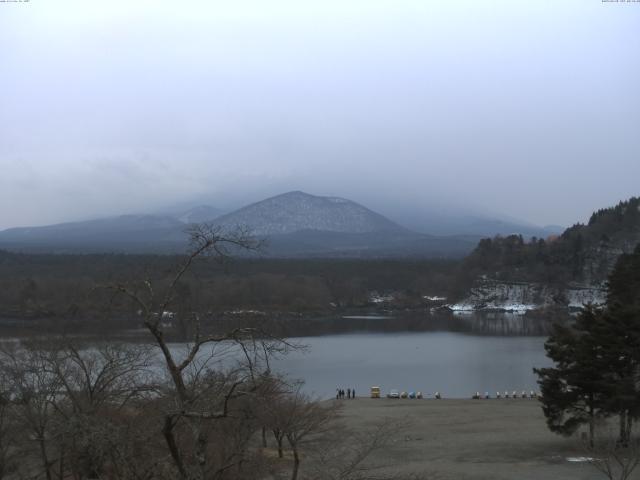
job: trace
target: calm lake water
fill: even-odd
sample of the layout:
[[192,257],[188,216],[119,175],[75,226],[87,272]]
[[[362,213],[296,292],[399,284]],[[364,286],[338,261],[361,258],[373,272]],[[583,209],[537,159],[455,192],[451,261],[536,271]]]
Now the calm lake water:
[[[354,388],[359,395],[368,395],[371,386],[380,386],[384,395],[392,389],[403,391],[419,391],[431,398],[436,391],[449,398],[469,398],[475,392],[488,392],[493,397],[497,391],[503,392],[539,390],[532,368],[552,365],[544,353],[544,343],[553,323],[563,319],[501,312],[478,312],[463,314],[412,314],[402,315],[392,312],[369,312],[332,317],[315,322],[312,331],[334,333],[291,338],[292,343],[308,346],[304,351],[296,350],[283,357],[271,359],[272,368],[292,380],[304,380],[304,391],[319,398],[333,398],[337,388]],[[240,351],[233,345],[219,344],[213,350],[204,347],[198,356],[202,362],[209,362],[210,367],[226,369],[241,358]],[[175,343],[170,346],[177,358],[183,357],[188,350],[188,345]],[[159,369],[163,361],[157,350]]]
[[295,352],[273,363],[274,369],[287,374],[290,379],[305,379],[305,391],[322,398],[335,396],[336,387],[355,388],[358,395],[367,395],[371,385],[379,385],[385,394],[391,389],[418,391],[432,395],[437,391],[450,398],[467,398],[477,391],[489,391],[493,397],[496,391],[538,390],[532,368],[551,365],[542,348],[546,337],[534,336],[502,336],[480,335],[451,332],[406,332],[402,333],[361,333],[297,338],[293,340],[309,346],[308,352]]
[[[304,391],[319,398],[335,397],[336,388],[354,388],[359,395],[368,395],[371,386],[380,386],[384,395],[392,389],[403,391],[419,391],[431,398],[436,391],[448,398],[469,398],[476,392],[489,392],[492,397],[499,391],[538,391],[538,386],[532,368],[552,365],[544,353],[544,343],[556,318],[540,317],[503,312],[476,312],[467,314],[391,316],[384,314],[350,315],[322,320],[320,331],[334,331],[330,334],[290,338],[292,342],[307,346],[306,351],[294,351],[283,357],[271,360],[272,368],[293,380],[305,380]],[[221,358],[229,358],[222,350]]]

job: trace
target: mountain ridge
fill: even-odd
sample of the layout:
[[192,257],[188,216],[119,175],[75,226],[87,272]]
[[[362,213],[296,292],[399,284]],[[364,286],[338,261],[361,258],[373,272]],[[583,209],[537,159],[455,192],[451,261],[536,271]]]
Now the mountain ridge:
[[406,231],[408,230],[385,217],[353,201],[339,197],[319,196],[311,195],[301,191],[291,191],[253,203],[213,220],[214,224],[229,228],[238,225],[245,225],[251,228],[254,235],[278,235],[294,233],[299,231],[312,230],[330,232],[353,233],[370,233],[378,231]]
[[470,252],[483,236],[476,234],[436,236],[414,231],[361,204],[342,197],[313,195],[297,190],[262,199],[226,214],[209,205],[198,205],[155,214],[129,215],[35,227],[21,227],[0,231],[0,247],[11,250],[66,253],[124,252],[129,253],[177,253],[185,250],[187,243],[186,230],[189,224],[206,222],[224,229],[232,229],[239,225],[247,226],[255,236],[268,238],[270,246],[267,255],[278,257],[328,256],[347,257],[460,257]]

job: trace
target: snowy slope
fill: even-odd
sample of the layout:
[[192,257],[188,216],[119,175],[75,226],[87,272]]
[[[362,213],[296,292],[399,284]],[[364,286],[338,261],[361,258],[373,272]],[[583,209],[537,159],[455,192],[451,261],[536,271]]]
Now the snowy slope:
[[255,235],[281,235],[304,231],[317,231],[347,233],[356,234],[378,232],[405,232],[404,228],[359,204],[344,198],[315,196],[298,191],[294,191],[266,199],[262,201],[252,204],[217,219],[214,223],[229,228],[239,225],[249,226]]

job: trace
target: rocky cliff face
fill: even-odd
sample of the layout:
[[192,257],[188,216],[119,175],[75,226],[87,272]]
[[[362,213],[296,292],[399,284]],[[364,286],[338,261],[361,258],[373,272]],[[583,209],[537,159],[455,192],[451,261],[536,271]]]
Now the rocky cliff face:
[[637,231],[628,232],[627,236],[604,240],[593,246],[585,250],[584,254],[582,274],[582,281],[586,284],[596,284],[605,281],[607,277],[612,270],[619,256],[624,253],[632,253],[635,247],[640,241],[640,229]]
[[448,306],[452,311],[488,310],[498,310],[524,313],[529,310],[548,308],[559,308],[580,309],[584,304],[591,303],[599,305],[605,303],[606,291],[603,285],[571,285],[565,288],[534,283],[516,282],[501,282],[482,277],[463,300]]
[[517,235],[482,240],[463,264],[464,281],[472,286],[462,300],[450,307],[455,310],[476,309],[493,309],[521,311],[551,307],[579,308],[586,303],[603,304],[606,296],[606,281],[621,253],[631,253],[640,242],[640,198],[632,198],[613,207],[602,209],[594,213],[587,224],[577,224],[567,229],[561,236],[542,240],[528,241]]
[[640,198],[634,197],[615,206],[597,211],[591,217],[587,225],[577,225],[567,230],[563,235],[569,241],[579,245],[578,253],[582,261],[582,283],[593,284],[604,281],[613,268],[618,257],[624,253],[631,253],[640,242]]

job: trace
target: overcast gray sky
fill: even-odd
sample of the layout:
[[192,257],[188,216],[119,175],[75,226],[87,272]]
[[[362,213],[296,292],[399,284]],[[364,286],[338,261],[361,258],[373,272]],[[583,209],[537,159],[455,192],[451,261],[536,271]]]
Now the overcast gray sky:
[[150,210],[173,203],[207,199],[223,207],[296,188],[317,194],[345,196],[385,212],[410,204],[427,209],[449,204],[501,213],[540,224],[569,224],[586,219],[592,210],[640,193],[640,3],[603,2],[599,0],[410,0],[102,1],[32,0],[27,3],[0,3],[0,228],[49,223],[103,215]]

